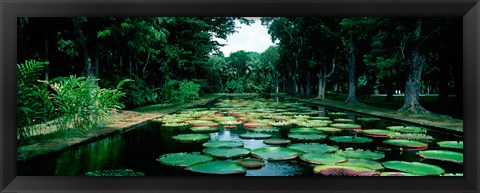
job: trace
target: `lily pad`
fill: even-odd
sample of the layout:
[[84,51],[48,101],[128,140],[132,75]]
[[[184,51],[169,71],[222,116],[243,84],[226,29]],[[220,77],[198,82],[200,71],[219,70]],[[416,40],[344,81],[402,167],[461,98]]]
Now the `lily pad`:
[[113,170],[104,170],[94,171],[90,171],[82,175],[85,176],[144,176],[146,175],[142,172],[136,172],[132,170],[128,169],[117,169]]
[[194,164],[203,162],[210,161],[214,158],[210,157],[212,156],[202,155],[198,152],[195,152],[191,153],[177,153],[165,154],[156,159],[162,164],[172,166],[178,166],[185,167]]
[[400,171],[405,172],[421,175],[439,175],[444,173],[446,171],[440,167],[433,165],[423,163],[415,162],[395,161],[387,161],[382,164],[387,168]]
[[329,154],[314,152],[312,153],[307,153],[300,155],[300,159],[306,162],[314,164],[334,164],[347,161],[347,158],[337,155],[333,154]]
[[[296,123],[298,126],[307,127],[322,127],[327,126],[327,125],[332,123],[332,121],[328,120],[297,120]],[[295,120],[291,120],[292,122]]]
[[388,135],[388,137],[392,139],[396,139],[413,140],[420,141],[429,142],[433,141],[433,137],[428,135],[416,133],[403,133],[405,134],[397,133],[393,133]]
[[336,123],[353,123],[353,120],[349,119],[342,118],[339,118],[332,120]]
[[330,124],[331,127],[333,127],[346,130],[359,129],[361,129],[361,125],[356,124],[342,123],[333,123],[335,124]]
[[252,158],[247,158],[249,159],[242,159],[236,160],[236,162],[246,168],[250,169],[254,169],[263,167],[265,164],[264,160]]
[[298,140],[309,141],[315,141],[324,139],[328,136],[327,135],[321,134],[309,134],[295,133],[291,133],[287,135],[289,136],[288,137],[292,139]]
[[287,145],[291,143],[291,140],[285,139],[272,138],[270,139],[266,139],[263,141],[265,144],[272,145]]
[[243,147],[244,144],[242,142],[234,141],[210,141],[212,142],[207,142],[202,145],[205,147],[232,147],[230,148],[237,147]]
[[367,159],[361,159],[351,158],[346,162],[345,162],[337,164],[338,165],[345,165],[356,166],[360,166],[376,170],[383,170],[384,168],[382,164],[376,161],[371,160]]
[[338,152],[336,153],[339,155],[344,156],[342,157],[352,158],[371,159],[376,160],[381,159],[385,157],[385,154],[382,152],[373,152],[369,150],[363,150],[359,149],[357,150],[349,150]]
[[280,128],[276,127],[266,127],[262,128],[248,128],[247,130],[252,132],[256,132],[271,133],[279,132],[280,130]]
[[358,166],[349,166],[329,165],[322,165],[314,167],[314,173],[316,174],[320,174],[326,176],[378,176],[380,173],[372,169],[364,167]]
[[438,145],[443,148],[459,149],[463,149],[463,141],[441,141],[436,143],[438,144]]
[[402,172],[382,172],[381,171],[380,176],[418,176],[420,175],[410,173]]
[[264,128],[269,126],[265,123],[252,122],[250,123],[246,123],[242,126],[246,129],[249,128]]
[[302,128],[293,128],[289,130],[291,134],[292,133],[321,133],[320,131],[314,128],[304,127],[300,127]]
[[315,143],[295,143],[297,144],[293,144],[288,147],[289,148],[301,151],[305,153],[310,153],[314,152],[319,153],[326,153],[333,152],[339,149],[339,147],[337,146],[330,146],[325,144]]
[[409,140],[402,140],[392,139],[390,140],[384,140],[383,143],[386,144],[394,146],[407,148],[414,149],[426,149],[428,148],[428,144],[422,142]]
[[425,159],[431,159],[444,161],[458,163],[463,163],[463,153],[456,152],[444,150],[428,150],[424,151],[420,151],[416,154]]
[[373,142],[373,139],[368,137],[363,137],[355,136],[357,137],[349,136],[331,136],[329,139],[332,141],[339,143],[357,144],[360,143],[369,143]]
[[271,134],[255,132],[256,133],[245,133],[240,135],[240,138],[251,139],[262,139],[271,138],[272,136]]
[[411,126],[388,126],[387,129],[398,132],[403,133],[425,133],[427,132],[426,128]]
[[192,165],[185,168],[186,170],[199,173],[210,174],[218,174],[222,175],[231,174],[244,174],[246,173],[246,169],[244,167],[237,163],[232,161],[208,161],[210,162],[206,162]]
[[219,124],[215,122],[207,120],[194,120],[189,122],[195,127],[215,127],[219,126]]
[[321,131],[322,133],[335,134],[339,133],[343,130],[337,128],[331,127],[317,127],[314,129]]
[[334,118],[347,118],[348,116],[348,114],[343,112],[332,112],[327,114],[329,115],[327,116]]
[[191,127],[190,130],[198,133],[209,133],[218,132],[219,130],[219,128],[217,127],[208,127],[202,126],[204,127]]
[[250,153],[250,149],[245,148],[241,148],[235,147],[236,148],[224,147],[213,147],[211,148],[207,148],[203,150],[203,154],[204,153],[207,155],[209,155],[216,158],[221,158],[225,159],[230,158],[235,158],[245,156],[249,154]]
[[327,117],[309,117],[309,119],[314,120],[328,120],[331,118]]
[[362,130],[361,133],[367,136],[377,138],[388,138],[389,136],[390,135],[396,133],[396,132],[390,130],[374,129],[369,129],[365,130]]
[[266,147],[262,148],[258,148],[251,151],[251,155],[254,157],[262,159],[275,160],[286,160],[295,159],[302,152],[300,151],[283,147]]
[[180,142],[186,143],[203,142],[207,141],[210,139],[210,135],[206,134],[182,134],[171,137],[174,139]]
[[357,118],[358,121],[365,122],[372,122],[381,121],[381,119],[377,118]]
[[463,176],[463,173],[446,173],[441,176]]

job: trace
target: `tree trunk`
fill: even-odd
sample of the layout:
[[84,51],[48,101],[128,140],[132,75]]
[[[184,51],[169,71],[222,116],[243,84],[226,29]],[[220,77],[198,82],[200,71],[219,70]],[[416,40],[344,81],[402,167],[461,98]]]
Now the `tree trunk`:
[[130,54],[129,57],[129,77],[132,77],[133,73],[132,72],[133,67],[132,69],[132,58]]
[[349,34],[349,51],[347,55],[348,67],[349,86],[348,91],[348,96],[345,102],[346,103],[348,103],[359,104],[359,103],[356,98],[356,84],[355,73],[356,67],[355,54],[355,44],[353,38],[353,34]]
[[412,50],[410,66],[407,77],[405,88],[405,98],[403,107],[398,110],[404,112],[417,113],[428,113],[430,112],[420,105],[419,98],[420,86],[422,69],[426,59],[424,55],[420,52],[419,41],[421,37],[422,21],[419,19],[417,22],[415,32],[414,30],[415,46]]
[[149,60],[150,56],[150,52],[148,52],[146,61],[142,71],[142,78],[145,79],[145,74],[146,70]]
[[325,71],[323,69],[319,71],[317,75],[318,79],[318,94],[316,98],[316,99],[323,100],[325,99],[325,95],[326,77]]
[[122,73],[123,59],[122,61],[123,57],[121,56],[120,55],[119,62],[119,75],[121,78]]
[[391,78],[387,78],[385,79],[385,83],[386,95],[385,102],[390,102],[394,101],[394,100],[393,96],[394,92],[392,81],[392,80],[389,79]]
[[309,97],[311,96],[311,75],[309,70],[307,73],[307,77],[306,92],[306,96]]

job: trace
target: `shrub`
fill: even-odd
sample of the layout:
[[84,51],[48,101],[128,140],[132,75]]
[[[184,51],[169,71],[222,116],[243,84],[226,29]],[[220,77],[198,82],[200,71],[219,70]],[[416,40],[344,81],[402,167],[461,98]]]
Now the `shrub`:
[[231,81],[228,81],[225,87],[225,92],[232,93],[243,93],[244,91],[243,83],[240,81],[238,82],[234,80],[229,80]]
[[154,86],[147,86],[145,81],[139,78],[137,78],[132,82],[134,83],[129,84],[125,87],[124,92],[126,93],[125,102],[126,104],[129,108],[138,107],[144,106],[152,104],[156,104],[161,102],[160,93],[161,88],[158,88]]
[[183,102],[193,100],[199,97],[200,84],[195,84],[195,83],[191,81],[185,81],[169,80],[169,81],[165,83],[163,88],[162,95],[164,102]]

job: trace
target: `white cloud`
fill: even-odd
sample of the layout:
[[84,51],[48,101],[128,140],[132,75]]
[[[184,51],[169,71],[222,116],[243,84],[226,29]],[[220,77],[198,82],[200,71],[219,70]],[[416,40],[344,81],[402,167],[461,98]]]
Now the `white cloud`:
[[220,44],[227,44],[219,49],[228,57],[231,52],[240,51],[238,50],[252,51],[260,53],[266,50],[269,46],[273,45],[270,35],[268,33],[268,29],[264,26],[262,26],[259,18],[248,18],[250,19],[254,19],[255,23],[250,24],[250,26],[244,24],[240,24],[240,22],[236,21],[237,31],[239,31],[227,37],[227,40],[220,39],[216,39]]

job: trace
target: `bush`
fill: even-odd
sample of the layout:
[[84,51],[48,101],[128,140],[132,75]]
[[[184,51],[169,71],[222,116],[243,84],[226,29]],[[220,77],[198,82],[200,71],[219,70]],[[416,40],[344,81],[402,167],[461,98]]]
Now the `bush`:
[[125,87],[124,92],[126,93],[125,102],[126,104],[129,108],[138,107],[154,104],[160,103],[161,102],[160,93],[161,88],[158,88],[154,86],[147,86],[145,81],[139,78],[136,78],[133,83],[129,84]]
[[162,95],[164,102],[182,102],[194,100],[195,98],[199,98],[199,95],[200,85],[195,83],[191,81],[185,81],[169,80],[169,81],[165,83],[163,88]]
[[229,80],[231,81],[228,81],[225,87],[225,92],[232,93],[243,93],[244,91],[243,83],[240,81],[238,82],[234,80]]

